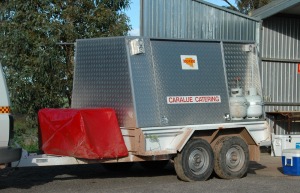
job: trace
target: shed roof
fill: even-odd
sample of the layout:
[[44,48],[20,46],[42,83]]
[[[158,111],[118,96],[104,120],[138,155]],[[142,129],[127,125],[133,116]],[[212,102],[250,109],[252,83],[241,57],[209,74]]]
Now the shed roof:
[[216,5],[212,3],[210,3],[205,0],[190,0],[193,1],[209,6],[221,11],[230,13],[234,15],[236,15],[240,17],[245,18],[256,21],[259,21],[259,19],[252,17],[249,16],[245,14],[240,13],[240,12],[229,9],[225,7]]
[[252,17],[259,19],[264,19],[276,14],[281,13],[297,15],[300,15],[300,0],[276,0],[272,1],[268,4],[258,9],[254,10],[251,14]]

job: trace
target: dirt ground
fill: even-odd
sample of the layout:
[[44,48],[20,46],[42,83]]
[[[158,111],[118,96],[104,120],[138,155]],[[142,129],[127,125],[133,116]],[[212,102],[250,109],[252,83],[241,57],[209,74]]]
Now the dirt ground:
[[249,171],[250,173],[254,173],[261,176],[281,177],[289,177],[295,179],[300,179],[300,176],[292,176],[286,175],[283,173],[282,162],[282,158],[280,157],[274,157],[269,154],[271,153],[266,152],[262,152],[260,157],[260,161],[258,162],[251,162],[248,172]]
[[273,157],[267,152],[262,152],[260,162],[251,162],[249,168],[247,176],[241,179],[229,180],[220,179],[213,175],[209,180],[202,182],[191,182],[189,183],[178,180],[174,168],[170,163],[165,169],[158,171],[152,171],[146,170],[136,163],[130,170],[123,172],[113,172],[105,170],[101,164],[66,166],[38,167],[16,168],[18,169],[7,168],[0,171],[0,193],[23,192],[28,192],[32,193],[47,192],[113,192],[170,192],[178,193],[191,192],[238,192],[261,192],[299,192],[299,182],[300,176],[290,176],[282,174],[282,168],[281,157]]

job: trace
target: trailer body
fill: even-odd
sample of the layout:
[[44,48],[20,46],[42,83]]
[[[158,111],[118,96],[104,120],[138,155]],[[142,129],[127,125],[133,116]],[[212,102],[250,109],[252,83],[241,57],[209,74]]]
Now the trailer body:
[[[246,91],[253,86],[261,97],[262,92],[259,74],[258,61],[255,42],[231,42],[200,40],[156,39],[141,37],[115,37],[111,38],[84,39],[76,41],[76,48],[73,91],[72,96],[72,109],[105,108],[114,109],[128,155],[123,157],[91,159],[82,157],[51,155],[35,155],[29,156],[25,153],[18,166],[100,163],[133,162],[168,160],[173,160],[177,174],[184,181],[206,180],[214,169],[221,178],[231,178],[242,177],[247,171],[249,160],[259,160],[259,146],[270,144],[270,129],[263,116],[251,120],[243,117],[239,120],[232,120],[230,112],[230,90],[236,87],[236,78],[241,76],[240,87]],[[56,137],[57,132],[53,132],[52,138]]]
[[[155,39],[135,37],[121,37],[117,38],[105,38],[76,40],[76,61],[72,99],[72,108],[99,107],[111,107],[116,110],[120,127],[139,127],[137,128],[206,124],[225,123],[224,115],[229,113],[229,90],[235,86],[235,77],[242,77],[240,84],[246,92],[252,83],[252,82],[261,96],[261,86],[257,62],[257,56],[255,51],[243,51],[247,45],[256,46],[253,42],[242,43],[238,42],[204,41]],[[181,61],[191,59],[191,64],[187,65]],[[252,65],[255,69],[252,73]]]
[[[204,41],[169,39],[154,39],[142,37],[115,37],[113,38],[85,39],[76,41],[76,64],[75,68],[72,104],[72,108],[109,107],[115,109],[121,129],[126,139],[130,141],[130,134],[132,128],[139,128],[145,137],[145,151],[163,151],[171,148],[171,142],[175,145],[180,133],[186,133],[183,128],[192,128],[190,133],[185,135],[190,136],[196,130],[203,130],[240,127],[241,122],[245,122],[243,127],[248,129],[257,144],[269,143],[270,131],[263,118],[254,120],[229,121],[228,117],[229,113],[229,97],[230,89],[235,87],[235,77],[241,77],[240,86],[246,91],[253,85],[261,96],[262,93],[259,72],[257,55],[254,42],[240,42]],[[186,64],[183,60],[190,60],[191,64]],[[174,153],[181,149],[173,148]]]

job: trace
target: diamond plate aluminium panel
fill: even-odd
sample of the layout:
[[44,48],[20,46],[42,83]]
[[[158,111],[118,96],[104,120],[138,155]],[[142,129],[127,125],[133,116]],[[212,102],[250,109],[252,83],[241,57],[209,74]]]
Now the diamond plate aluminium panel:
[[[224,114],[229,112],[229,108],[227,88],[225,77],[225,73],[223,62],[220,42],[212,42],[168,40],[152,40],[151,42],[156,82],[160,112],[161,113],[160,118],[162,119],[161,126],[164,126],[163,120],[168,119],[168,125],[184,125],[203,124],[220,123],[224,122]],[[202,96],[205,95],[221,95],[221,103],[191,104],[167,104],[167,96]],[[180,55],[193,55],[197,56],[199,70],[182,70]]]
[[[133,91],[135,111],[137,122],[137,127],[149,127],[160,126],[160,110],[158,104],[157,97],[156,82],[154,69],[153,65],[152,58],[153,57],[151,47],[151,43],[149,38],[137,38],[143,41],[145,50],[145,53],[136,55],[131,55],[129,61]],[[137,39],[135,38],[127,38],[126,41],[128,48],[130,48],[129,43],[132,39]]]
[[76,61],[74,79],[72,107],[75,108],[98,107],[110,107],[116,110],[119,123],[121,127],[145,127],[158,126],[160,122],[154,75],[153,70],[152,57],[149,39],[143,39],[146,54],[130,55],[130,41],[135,37],[122,37],[120,38],[103,38],[87,40],[78,40],[76,50]]
[[[236,88],[237,84],[236,83],[236,78],[240,78],[239,86],[243,88],[244,93],[242,94],[247,95],[248,89],[253,86],[256,88],[258,95],[263,96],[262,93],[261,83],[258,62],[257,50],[254,44],[229,43],[223,43],[223,47],[225,63],[227,75],[228,87],[229,94],[231,88]],[[254,48],[250,51],[244,51],[245,46],[250,45]]]
[[[222,58],[220,42],[183,41],[175,40],[151,40],[143,37],[145,53],[131,56],[129,50],[129,42],[133,37],[122,37],[118,38],[107,38],[84,40],[78,40],[76,50],[76,59],[72,108],[97,107],[110,107],[116,110],[119,121],[121,127],[142,127],[165,126],[163,116],[169,120],[169,125],[207,124],[212,123],[224,122],[223,115],[229,112],[227,86],[225,71]],[[218,104],[218,108],[213,104],[197,104],[175,105],[167,105],[166,96],[196,96],[198,95],[220,95],[222,99],[222,103]],[[180,64],[180,55],[197,55],[199,62],[199,69],[197,72],[193,71],[182,71]],[[234,44],[226,44],[224,50],[224,55],[228,62],[234,62],[236,59],[229,60],[231,56],[240,52],[242,49]],[[234,52],[228,48],[234,49],[237,53]]]
[[134,107],[133,102],[128,64],[127,51],[124,38],[99,38],[97,39],[84,39],[76,41],[76,52],[74,76],[72,99],[72,108],[108,107],[116,110],[117,115],[120,126],[134,127],[136,123],[134,115]]

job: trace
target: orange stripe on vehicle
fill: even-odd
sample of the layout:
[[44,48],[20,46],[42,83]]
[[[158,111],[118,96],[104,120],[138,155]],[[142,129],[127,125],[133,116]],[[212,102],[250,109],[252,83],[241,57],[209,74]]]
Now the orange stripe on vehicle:
[[0,114],[9,113],[10,113],[10,107],[8,106],[0,106]]

